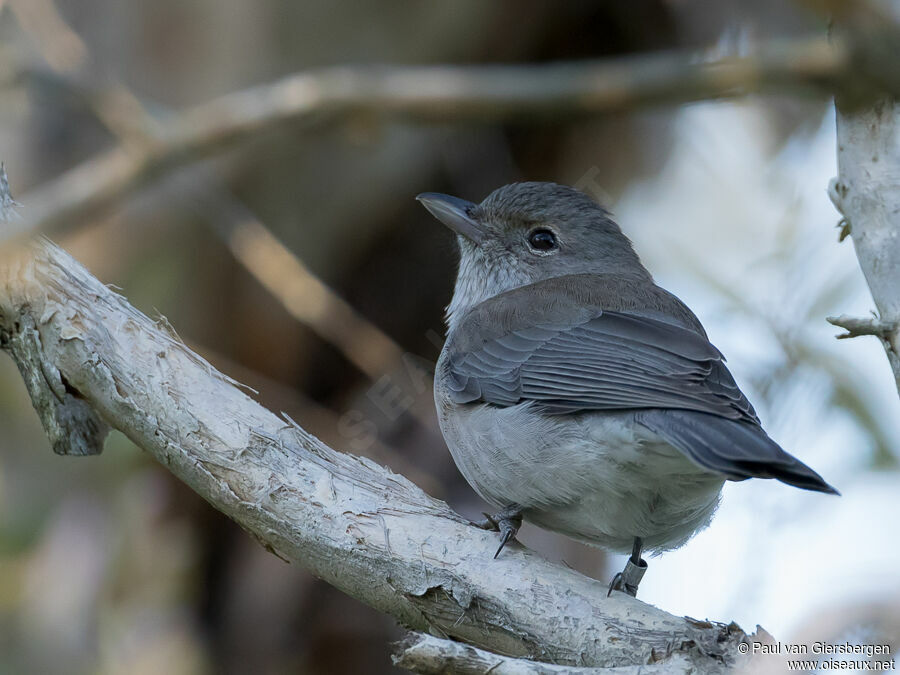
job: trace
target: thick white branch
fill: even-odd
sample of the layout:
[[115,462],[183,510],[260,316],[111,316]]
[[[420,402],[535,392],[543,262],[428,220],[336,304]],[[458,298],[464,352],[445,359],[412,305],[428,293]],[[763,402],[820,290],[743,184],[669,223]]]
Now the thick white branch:
[[737,659],[737,642],[745,636],[739,629],[676,617],[616,592],[607,599],[605,586],[515,545],[492,561],[497,536],[474,527],[401,476],[362,458],[336,452],[299,428],[258,405],[230,380],[184,346],[164,322],[154,323],[89,274],[80,264],[50,242],[41,242],[0,259],[0,343],[18,362],[36,407],[58,452],[99,452],[106,425],[122,431],[217,508],[235,520],[277,554],[413,628],[513,656],[563,664],[610,667],[640,665],[659,659],[684,658],[706,671]]
[[[876,334],[882,338],[900,393],[900,269],[900,104],[884,99],[872,108],[848,112],[838,108],[837,120],[838,165],[839,175],[831,184],[829,193],[835,205],[845,218],[862,269],[879,313],[877,325],[870,323],[873,330],[862,330],[860,320],[853,324],[859,329],[856,334]],[[838,324],[847,327],[845,322]]]

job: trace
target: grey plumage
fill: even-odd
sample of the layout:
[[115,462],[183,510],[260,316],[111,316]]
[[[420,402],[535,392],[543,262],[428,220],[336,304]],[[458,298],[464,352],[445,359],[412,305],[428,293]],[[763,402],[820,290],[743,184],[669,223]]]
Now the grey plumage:
[[699,321],[679,299],[656,285],[609,214],[583,194],[561,185],[522,182],[497,190],[480,205],[436,195],[419,196],[428,208],[458,233],[462,255],[456,289],[448,311],[448,337],[438,365],[435,392],[442,429],[461,472],[483,497],[500,508],[518,506],[528,520],[586,541],[624,551],[633,537],[642,537],[653,551],[679,546],[712,518],[723,479],[772,478],[810,491],[837,492],[814,471],[784,451],[763,430],[753,408],[728,371],[723,355],[709,342]]

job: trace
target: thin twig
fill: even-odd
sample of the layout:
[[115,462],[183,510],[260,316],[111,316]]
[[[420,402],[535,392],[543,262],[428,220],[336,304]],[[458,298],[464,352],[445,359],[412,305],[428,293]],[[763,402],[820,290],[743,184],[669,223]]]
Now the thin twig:
[[844,339],[862,336],[875,336],[890,343],[892,339],[898,330],[897,322],[883,321],[875,317],[854,317],[847,315],[826,317],[827,321],[833,325],[843,328],[848,332],[836,336],[837,339]]

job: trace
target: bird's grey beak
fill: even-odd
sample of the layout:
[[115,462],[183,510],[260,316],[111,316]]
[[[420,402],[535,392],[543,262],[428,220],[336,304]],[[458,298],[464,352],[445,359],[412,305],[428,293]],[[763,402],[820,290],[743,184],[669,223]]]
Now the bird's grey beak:
[[455,197],[438,193],[421,193],[416,198],[429,212],[450,229],[477,244],[481,244],[485,238],[485,231],[482,225],[470,215],[477,205],[471,202]]

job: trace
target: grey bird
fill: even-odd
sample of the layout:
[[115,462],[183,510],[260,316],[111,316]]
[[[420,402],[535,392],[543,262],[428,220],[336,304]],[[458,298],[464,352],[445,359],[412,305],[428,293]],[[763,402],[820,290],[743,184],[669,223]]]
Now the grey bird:
[[479,495],[499,511],[478,525],[501,532],[500,552],[524,520],[587,543],[631,555],[623,570],[609,587],[634,595],[647,566],[641,552],[661,553],[681,546],[713,518],[725,479],[772,478],[803,489],[838,494],[820,475],[784,450],[765,433],[751,404],[740,390],[695,314],[675,296],[657,285],[608,211],[577,189],[551,183],[525,182],[500,187],[479,204],[439,193],[422,193],[416,198],[457,236],[461,254],[454,294],[447,310],[448,335],[436,368],[434,392],[441,431],[459,470]]

